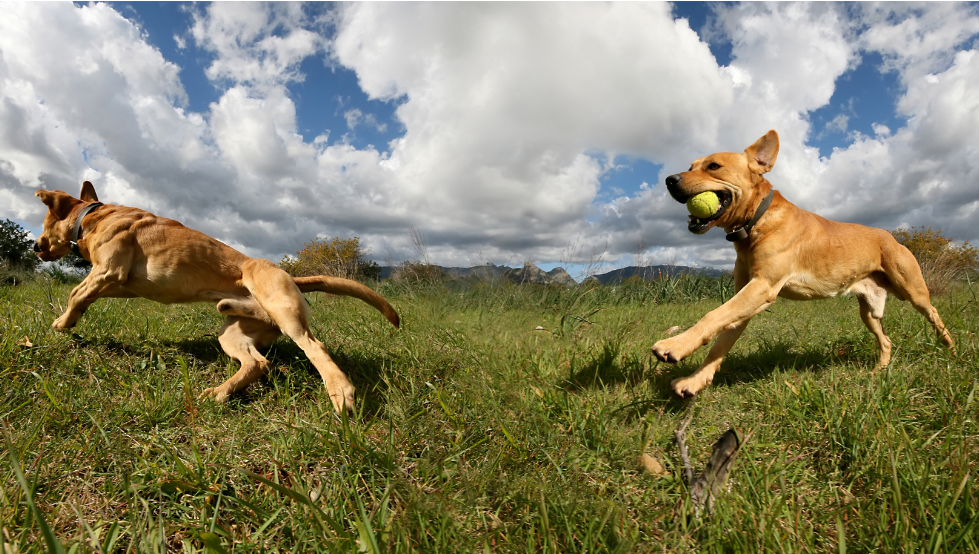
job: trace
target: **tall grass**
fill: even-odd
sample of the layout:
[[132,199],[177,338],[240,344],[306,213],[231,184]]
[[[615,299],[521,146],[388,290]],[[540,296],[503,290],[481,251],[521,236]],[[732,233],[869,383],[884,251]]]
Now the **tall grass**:
[[[754,319],[711,386],[693,401],[678,401],[667,390],[670,379],[694,370],[704,353],[674,366],[658,364],[648,349],[673,326],[688,327],[732,293],[729,281],[690,281],[573,289],[385,282],[379,287],[402,314],[403,328],[396,332],[370,308],[353,300],[310,295],[313,329],[358,388],[358,414],[351,420],[337,418],[318,375],[297,347],[282,339],[270,348],[271,373],[223,406],[195,399],[238,368],[220,350],[214,333],[222,321],[211,306],[163,306],[140,300],[103,300],[93,305],[72,334],[49,331],[71,288],[44,278],[18,287],[0,287],[0,399],[0,539],[6,552],[227,552],[757,552],[976,551],[979,503],[974,482],[977,469],[977,287],[960,287],[936,302],[959,345],[956,353],[938,345],[930,326],[909,305],[891,300],[883,322],[896,347],[890,368],[874,373],[876,342],[861,324],[855,300],[836,299],[815,303],[780,302]],[[703,467],[713,440],[731,425],[749,437],[711,517],[693,518],[671,436],[689,410],[695,411],[687,441],[694,464]],[[666,466],[663,477],[644,473],[637,462],[644,451]]]

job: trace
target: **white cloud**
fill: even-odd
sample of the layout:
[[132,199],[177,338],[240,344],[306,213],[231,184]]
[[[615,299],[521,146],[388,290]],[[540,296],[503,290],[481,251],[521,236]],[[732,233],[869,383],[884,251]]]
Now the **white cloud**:
[[882,70],[898,70],[905,82],[911,82],[930,73],[946,69],[954,57],[957,47],[973,38],[979,31],[979,19],[974,5],[954,2],[936,2],[924,6],[911,3],[861,3],[857,5],[861,22],[869,28],[860,34],[859,42],[863,48],[880,52],[886,60]]
[[955,52],[954,48],[979,32],[979,17],[974,6],[955,4],[929,5],[927,9],[909,9],[903,4],[872,6],[860,4],[866,29],[855,42],[881,51],[887,60],[883,69],[897,71],[906,88],[897,100],[897,113],[909,118],[907,125],[893,131],[884,125],[874,125],[875,138],[859,136],[850,147],[836,150],[822,165],[817,184],[822,198],[812,198],[808,208],[828,217],[891,229],[901,226],[928,225],[940,228],[949,236],[974,241],[979,238],[974,223],[975,208],[979,203],[979,132],[979,57],[974,49]]
[[4,6],[4,16],[0,21],[0,128],[5,129],[0,144],[0,157],[14,182],[13,214],[20,219],[37,218],[43,208],[32,200],[33,189],[44,184],[51,188],[76,188],[79,175],[93,162],[110,171],[146,163],[152,171],[179,160],[160,161],[157,150],[167,150],[179,143],[186,158],[194,156],[195,127],[178,122],[186,118],[178,106],[186,103],[186,96],[177,77],[178,69],[147,45],[133,25],[103,4],[76,8],[69,4],[12,3]]
[[[339,63],[356,70],[362,88],[375,99],[407,98],[396,111],[407,133],[392,146],[391,162],[399,168],[402,194],[417,203],[426,228],[446,234],[461,233],[502,247],[535,248],[520,254],[556,257],[567,241],[589,227],[585,220],[599,187],[600,166],[583,153],[596,150],[664,159],[716,142],[718,115],[730,109],[733,97],[729,77],[719,70],[708,49],[684,22],[673,22],[667,4],[362,4],[346,5],[341,15],[333,51]],[[467,243],[459,243],[451,257],[465,260]]]
[[[433,262],[463,265],[476,258],[491,261],[559,261],[577,236],[582,250],[628,262],[644,240],[653,263],[731,264],[734,252],[719,232],[696,238],[685,229],[685,210],[654,183],[631,195],[601,189],[601,176],[617,165],[617,156],[638,156],[664,165],[662,178],[712,150],[740,151],[772,127],[779,131],[783,145],[771,181],[796,204],[827,216],[882,226],[933,224],[960,238],[979,238],[971,222],[978,207],[979,56],[966,46],[979,31],[975,6],[960,4],[927,5],[745,4],[716,6],[711,39],[731,42],[732,63],[722,68],[685,20],[674,21],[666,3],[421,4],[415,3],[361,3],[342,6],[337,13],[312,20],[299,5],[214,3],[197,13],[183,49],[202,48],[213,57],[205,72],[222,93],[204,114],[189,111],[178,68],[147,43],[140,30],[106,5],[6,3],[0,25],[0,215],[39,224],[43,206],[32,197],[36,186],[76,191],[82,178],[94,180],[104,200],[144,207],[179,219],[250,253],[277,259],[315,235],[358,234],[380,259],[413,256],[409,226],[423,230]],[[303,79],[299,65],[310,56],[321,56],[355,71],[361,87],[371,98],[398,101],[396,115],[406,131],[383,150],[355,148],[344,138],[331,143],[328,131],[308,143],[297,131],[297,107],[286,86]],[[839,77],[858,63],[862,51],[881,51],[887,70],[898,71],[903,87],[896,109],[909,123],[895,130],[875,123],[874,138],[852,133],[852,143],[824,158],[805,142],[815,134],[807,114],[829,102]],[[384,131],[384,122],[340,100],[350,134],[365,126]],[[832,125],[846,132],[851,114],[841,114]]]
[[215,53],[216,57],[206,71],[208,78],[217,81],[224,80],[258,87],[302,79],[298,66],[303,59],[314,54],[323,47],[324,39],[314,31],[304,28],[303,24],[311,24],[304,16],[301,4],[283,2],[270,5],[245,2],[217,2],[208,5],[205,13],[197,13],[191,34],[199,45]]
[[345,112],[344,115],[347,125],[348,129],[354,130],[363,118],[363,112],[359,109],[354,108]]
[[930,225],[944,230],[946,235],[975,241],[977,237],[973,218],[975,205],[979,200],[979,133],[979,56],[975,50],[958,52],[950,67],[937,75],[938,83],[921,78],[911,84],[899,102],[899,109],[910,116],[908,125],[891,134],[881,134],[874,138],[863,138],[847,149],[835,152],[828,162],[825,178],[837,184],[836,202],[825,207],[827,215],[889,228],[905,225]]
[[832,131],[844,133],[846,132],[850,117],[843,113],[836,115],[836,116],[826,124],[825,129],[828,131]]

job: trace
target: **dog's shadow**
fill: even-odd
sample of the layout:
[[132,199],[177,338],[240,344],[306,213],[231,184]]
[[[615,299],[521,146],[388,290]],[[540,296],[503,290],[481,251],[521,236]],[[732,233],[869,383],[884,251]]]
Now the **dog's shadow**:
[[[278,340],[261,352],[269,361],[268,371],[255,383],[230,397],[228,404],[232,409],[236,406],[246,406],[261,399],[273,389],[279,389],[288,394],[310,394],[322,388],[323,382],[318,372],[300,348],[289,340]],[[229,363],[236,372],[240,366],[223,351],[215,335],[208,335],[198,338],[153,341],[153,344],[123,342],[111,337],[94,338],[73,334],[72,339],[79,347],[96,346],[138,359],[170,352],[183,356],[188,363],[204,365],[208,372],[214,371],[212,366],[224,367]],[[386,403],[387,386],[384,376],[391,364],[382,357],[366,354],[361,351],[336,348],[328,349],[331,357],[351,380],[357,389],[358,411],[362,411],[365,418],[375,417]],[[213,376],[214,382],[206,386],[217,386],[231,375],[222,374]]]
[[[260,399],[272,389],[278,389],[287,394],[314,394],[324,387],[322,379],[314,366],[299,347],[290,341],[278,340],[263,352],[270,363],[268,371],[256,383],[229,398],[229,405],[246,406]],[[341,348],[328,348],[329,355],[356,387],[357,411],[361,413],[364,420],[369,420],[381,412],[386,403],[387,383],[384,377],[391,365],[389,360],[379,356],[367,354],[359,350],[348,350]],[[231,359],[222,352],[218,352],[215,361],[227,362]],[[237,370],[237,362],[232,362]]]
[[[570,393],[622,384],[635,386],[644,381],[650,384],[654,395],[625,406],[635,415],[641,416],[654,407],[670,412],[684,411],[690,401],[676,397],[669,385],[673,380],[693,373],[702,361],[705,351],[674,365],[659,362],[651,355],[622,355],[617,343],[609,342],[590,359],[577,368],[573,368],[570,376],[558,382],[556,386]],[[778,370],[812,373],[817,373],[841,361],[873,365],[872,351],[866,359],[857,341],[835,344],[829,348],[799,348],[795,341],[767,341],[745,353],[730,353],[723,362],[722,369],[715,374],[711,387],[726,387],[768,379]]]

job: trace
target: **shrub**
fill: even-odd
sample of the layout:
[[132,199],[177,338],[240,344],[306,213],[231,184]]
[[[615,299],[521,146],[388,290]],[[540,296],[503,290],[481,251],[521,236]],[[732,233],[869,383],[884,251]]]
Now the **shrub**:
[[35,275],[33,271],[29,271],[18,267],[12,267],[8,261],[4,260],[0,260],[0,286],[9,286],[18,285],[33,279]]
[[923,227],[900,228],[891,232],[898,242],[908,248],[918,261],[931,296],[943,295],[954,282],[962,278],[967,272],[979,270],[979,250],[965,242],[960,245],[953,244],[954,238],[943,236],[941,230],[935,230],[930,227]]
[[414,262],[406,261],[394,270],[391,278],[396,281],[408,283],[435,284],[443,282],[446,278],[444,271],[437,266],[423,262]]
[[304,244],[302,249],[296,252],[296,257],[285,256],[278,265],[293,276],[327,275],[353,279],[379,279],[381,270],[376,262],[364,259],[367,253],[361,249],[358,237],[342,239],[337,236],[332,239],[314,239]]
[[0,261],[7,263],[7,267],[12,270],[18,269],[32,271],[36,268],[40,261],[33,251],[34,241],[28,238],[29,232],[8,218],[0,223]]

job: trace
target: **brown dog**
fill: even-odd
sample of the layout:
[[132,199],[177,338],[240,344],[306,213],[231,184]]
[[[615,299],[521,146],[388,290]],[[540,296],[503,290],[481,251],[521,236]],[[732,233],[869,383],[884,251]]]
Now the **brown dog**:
[[259,351],[285,332],[305,352],[322,377],[336,411],[354,409],[354,386],[329,356],[323,344],[312,336],[308,325],[309,309],[301,293],[319,291],[359,298],[380,311],[397,328],[400,316],[380,295],[360,283],[346,279],[323,276],[293,278],[268,260],[251,258],[214,239],[171,220],[135,208],[99,203],[92,183],[84,181],[79,200],[61,191],[38,190],[36,194],[48,207],[42,232],[34,247],[41,260],[52,261],[59,259],[72,249],[94,265],[88,276],[71,291],[66,311],[52,324],[58,332],[73,327],[90,304],[103,297],[141,297],[163,303],[214,302],[226,321],[219,334],[219,342],[226,353],[241,363],[241,369],[220,386],[205,390],[202,395],[222,402],[263,375],[269,362]]
[[724,357],[742,333],[751,317],[763,311],[780,296],[794,300],[811,300],[851,293],[858,298],[862,320],[879,341],[878,368],[886,367],[890,361],[891,343],[881,326],[887,292],[909,302],[928,319],[945,345],[954,346],[952,338],[930,301],[929,293],[916,260],[909,250],[900,244],[886,231],[854,224],[830,221],[797,207],[782,197],[762,175],[773,169],[779,148],[778,134],[772,129],[742,153],[716,153],[694,161],[689,171],[667,177],[666,184],[671,195],[682,203],[692,196],[705,191],[715,191],[721,200],[721,208],[709,219],[690,218],[688,229],[699,235],[716,225],[725,229],[737,252],[733,282],[738,293],[682,334],[654,343],[652,351],[660,361],[674,363],[685,358],[716,336],[716,340],[701,366],[690,376],[673,380],[671,387],[679,396],[692,396],[710,384]]

